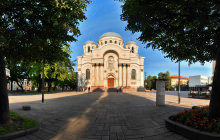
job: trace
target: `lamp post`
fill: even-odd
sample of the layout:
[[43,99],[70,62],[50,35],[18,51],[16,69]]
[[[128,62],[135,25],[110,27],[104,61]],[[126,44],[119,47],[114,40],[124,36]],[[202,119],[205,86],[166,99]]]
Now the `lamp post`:
[[42,72],[42,103],[44,103],[44,63],[43,61]]
[[179,76],[178,85],[179,88],[178,93],[178,104],[180,104],[180,59],[179,61],[178,72]]

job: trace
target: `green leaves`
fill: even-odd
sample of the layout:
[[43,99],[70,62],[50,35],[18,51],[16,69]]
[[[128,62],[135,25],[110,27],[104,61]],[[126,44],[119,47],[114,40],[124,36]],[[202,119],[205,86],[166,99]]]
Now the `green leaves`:
[[122,12],[121,19],[128,22],[126,29],[132,31],[133,33],[138,32],[142,32],[138,39],[144,43],[146,43],[146,47],[151,47],[162,51],[172,60],[184,60],[190,63],[196,62],[198,61],[202,63],[215,59],[217,46],[218,46],[220,33],[218,30],[220,29],[220,23],[218,20],[220,16],[219,10],[220,6],[217,1],[197,0],[179,1],[171,0],[167,1],[153,0],[142,0],[138,1],[134,0],[124,0],[124,4],[122,7]]
[[[90,3],[90,0],[76,0],[78,1],[66,0],[59,1],[49,0],[45,1],[39,0],[31,1],[33,0],[24,0],[20,1],[14,0],[11,1],[3,0],[0,5],[0,41],[5,43],[0,43],[5,49],[4,53],[7,58],[14,62],[22,60],[33,62],[34,60],[39,62],[44,61],[47,63],[51,63],[59,60],[63,54],[62,53],[62,46],[69,41],[76,41],[75,36],[79,36],[80,32],[78,28],[79,21],[83,21],[86,17],[84,12],[88,3]],[[4,41],[1,40],[5,37]]]

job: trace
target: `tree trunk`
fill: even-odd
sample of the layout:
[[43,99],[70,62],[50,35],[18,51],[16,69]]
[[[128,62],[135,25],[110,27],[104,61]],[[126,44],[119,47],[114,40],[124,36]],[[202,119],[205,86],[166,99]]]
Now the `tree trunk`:
[[209,119],[216,118],[220,118],[220,85],[219,87],[220,83],[220,48],[219,46],[217,53],[216,59],[216,63],[214,75],[213,80],[212,89],[210,102],[209,109],[209,115],[208,113]]
[[39,82],[38,91],[40,94],[42,87],[42,83],[41,74],[39,74],[39,79],[38,84]]
[[11,81],[11,91],[13,91],[13,81]]
[[55,92],[57,85],[55,81],[55,83],[53,91],[54,90]]
[[23,87],[23,83],[22,81],[20,85],[18,81],[16,81],[18,86],[21,88],[22,92],[24,92]]
[[48,85],[48,91],[49,93],[52,85],[52,84],[49,80]]
[[4,55],[1,49],[0,50],[0,123],[3,124],[8,123],[10,119],[9,110],[9,103],[7,90],[6,77],[5,68]]

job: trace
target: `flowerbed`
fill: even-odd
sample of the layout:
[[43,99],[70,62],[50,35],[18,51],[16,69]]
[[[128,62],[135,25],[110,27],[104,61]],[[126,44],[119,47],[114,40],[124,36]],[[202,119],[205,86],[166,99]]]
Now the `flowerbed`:
[[207,114],[208,116],[208,106],[204,107],[203,107],[195,109],[190,110],[186,110],[177,114],[170,116],[169,119],[173,121],[178,122],[185,125],[198,129],[203,131],[214,132],[220,133],[220,118],[216,118],[211,120],[209,120]]

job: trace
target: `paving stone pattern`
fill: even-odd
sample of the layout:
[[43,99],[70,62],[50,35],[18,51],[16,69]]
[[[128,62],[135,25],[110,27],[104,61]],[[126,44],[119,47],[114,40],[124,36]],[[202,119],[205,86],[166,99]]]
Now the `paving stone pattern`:
[[[44,104],[40,102],[41,97],[40,95],[10,96],[10,109],[25,116],[26,116],[38,121],[40,125],[40,130],[32,134],[15,139],[17,140],[184,140],[187,139],[166,129],[164,120],[170,115],[184,110],[185,106],[178,106],[178,104],[172,104],[160,107],[156,107],[155,102],[155,94],[153,93],[100,93],[84,93],[70,92],[66,93],[45,94],[46,99]],[[22,105],[31,105],[32,109],[29,111],[24,111],[21,109]]]

